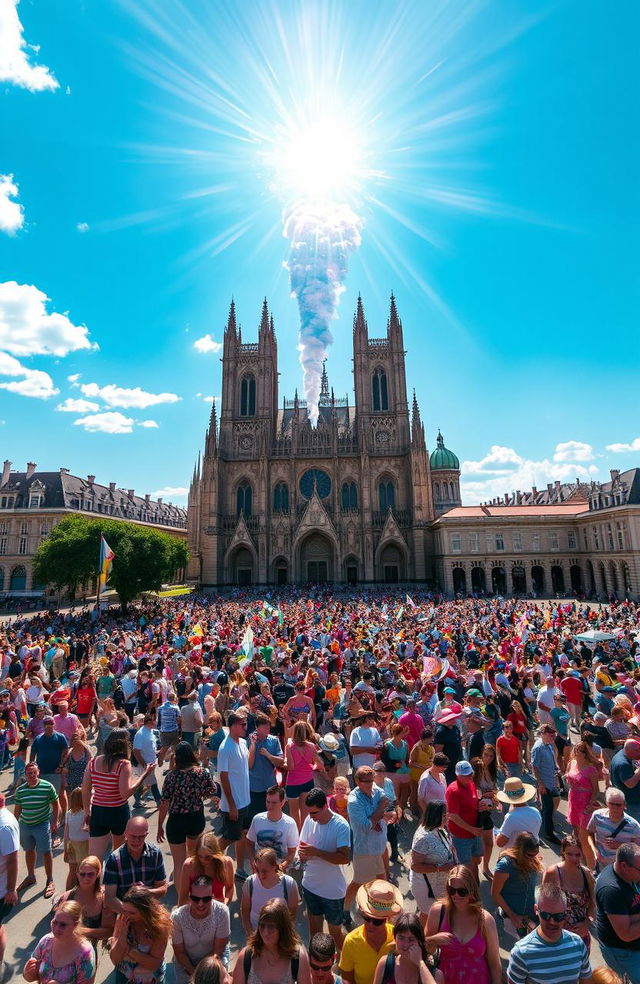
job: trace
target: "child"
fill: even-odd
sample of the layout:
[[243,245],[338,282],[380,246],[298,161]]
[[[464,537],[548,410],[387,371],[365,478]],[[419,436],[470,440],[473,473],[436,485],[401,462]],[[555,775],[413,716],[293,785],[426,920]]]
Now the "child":
[[67,891],[77,884],[77,875],[78,865],[89,855],[89,833],[84,824],[84,811],[81,787],[77,787],[69,794],[69,808],[66,814],[64,830],[64,859],[69,866],[66,884]]
[[346,777],[338,776],[333,779],[333,794],[328,797],[328,803],[329,809],[349,822],[347,809],[348,797],[350,790],[349,782]]
[[622,978],[611,969],[608,967],[598,967],[593,972],[591,979],[592,984],[622,984]]
[[18,746],[14,754],[14,770],[13,781],[8,788],[8,793],[13,793],[18,787],[24,783],[25,779],[25,772],[27,753],[29,746],[29,740],[25,737],[21,737]]

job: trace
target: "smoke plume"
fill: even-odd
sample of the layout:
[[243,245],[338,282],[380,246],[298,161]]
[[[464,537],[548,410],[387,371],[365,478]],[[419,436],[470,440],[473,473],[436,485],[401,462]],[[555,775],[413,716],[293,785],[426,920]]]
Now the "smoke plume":
[[347,274],[349,253],[358,248],[361,242],[361,219],[345,204],[303,202],[294,206],[285,213],[283,235],[291,241],[290,257],[285,265],[289,272],[292,296],[297,299],[300,313],[299,347],[305,395],[309,416],[314,427],[318,419],[318,408],[323,362],[333,338],[329,326],[331,321],[336,319],[340,294],[345,290],[344,283]]

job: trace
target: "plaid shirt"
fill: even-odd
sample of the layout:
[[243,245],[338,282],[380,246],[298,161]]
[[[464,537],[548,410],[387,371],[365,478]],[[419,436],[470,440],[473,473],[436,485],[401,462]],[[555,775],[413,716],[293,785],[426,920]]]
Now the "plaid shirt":
[[125,843],[119,848],[110,854],[105,863],[103,881],[104,885],[116,885],[116,895],[119,899],[123,898],[129,888],[136,883],[141,883],[150,888],[158,883],[166,880],[166,875],[162,853],[156,845],[146,843],[139,859],[132,858]]

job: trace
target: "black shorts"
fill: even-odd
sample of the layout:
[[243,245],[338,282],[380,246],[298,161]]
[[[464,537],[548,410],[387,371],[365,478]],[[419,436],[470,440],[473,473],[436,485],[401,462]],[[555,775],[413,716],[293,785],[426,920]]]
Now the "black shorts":
[[250,792],[250,803],[247,809],[249,822],[251,822],[256,815],[266,811],[266,791],[262,792]]
[[4,922],[14,908],[13,904],[6,903],[3,899],[0,903],[0,925]]
[[243,832],[247,831],[250,825],[249,814],[249,806],[248,805],[238,811],[238,819],[235,821],[231,820],[228,812],[221,811],[222,822],[221,837],[227,841],[234,842],[241,839]]
[[480,810],[478,814],[479,820],[478,826],[483,830],[492,830],[494,826],[492,815],[492,811],[490,810]]
[[204,810],[202,807],[200,810],[182,813],[170,813],[168,817],[166,830],[167,836],[167,840],[169,844],[181,844],[185,843],[187,837],[192,838],[197,838],[203,831],[205,827],[205,819]]
[[127,803],[117,807],[109,807],[94,805],[91,807],[89,828],[89,833],[91,837],[100,837],[108,834],[123,835],[127,824],[130,818],[130,807]]

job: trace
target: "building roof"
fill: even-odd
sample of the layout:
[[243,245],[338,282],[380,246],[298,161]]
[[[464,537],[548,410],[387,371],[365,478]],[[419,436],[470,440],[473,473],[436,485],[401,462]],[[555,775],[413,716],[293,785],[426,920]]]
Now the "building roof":
[[489,508],[505,507],[511,510],[522,507],[535,507],[568,504],[576,502],[580,505],[580,510],[595,510],[631,504],[640,504],[640,468],[632,468],[622,472],[613,468],[610,473],[610,480],[605,482],[587,481],[576,478],[574,482],[563,483],[558,480],[541,489],[534,487],[529,491],[505,492],[504,496],[495,498],[483,505]]
[[440,431],[438,431],[437,440],[437,446],[430,456],[430,467],[431,471],[446,470],[460,470],[460,465],[458,457],[451,451],[445,447],[444,440]]
[[517,517],[535,518],[540,517],[552,517],[562,520],[576,516],[587,511],[588,505],[585,500],[575,500],[574,502],[547,506],[529,506],[523,505],[517,506],[505,505],[461,506],[450,509],[439,519],[481,519],[494,518],[511,519]]

